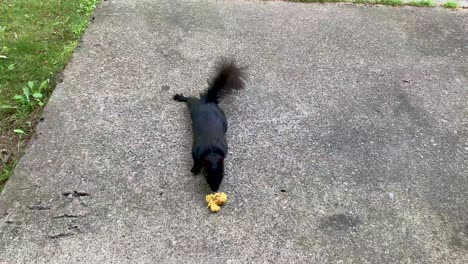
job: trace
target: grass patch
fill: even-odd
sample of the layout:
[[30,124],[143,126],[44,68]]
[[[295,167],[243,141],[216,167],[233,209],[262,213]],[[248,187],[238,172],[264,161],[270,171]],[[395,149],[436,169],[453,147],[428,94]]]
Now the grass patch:
[[4,185],[12,173],[14,165],[8,165],[4,167],[0,173],[0,193],[2,192]]
[[0,150],[3,156],[0,160],[0,189],[9,177],[27,142],[34,130],[34,125],[57,82],[57,74],[64,68],[86,27],[98,0],[1,0],[0,9]]
[[401,6],[402,4],[402,0],[380,0],[376,2],[378,3],[378,4],[394,6]]
[[459,4],[457,2],[451,1],[447,1],[449,2],[445,2],[443,5],[443,7],[453,9],[455,9],[459,7]]
[[406,4],[410,6],[425,7],[434,7],[435,5],[435,3],[431,0],[423,0],[419,1],[411,1]]
[[403,5],[402,0],[354,0],[353,3],[358,4],[377,4],[384,5],[397,6],[401,6]]

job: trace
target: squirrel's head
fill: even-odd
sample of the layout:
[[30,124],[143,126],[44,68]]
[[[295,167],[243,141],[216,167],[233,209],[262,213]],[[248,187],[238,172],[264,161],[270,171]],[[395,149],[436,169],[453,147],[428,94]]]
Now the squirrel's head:
[[204,158],[203,165],[205,178],[211,190],[215,192],[218,190],[223,178],[224,174],[224,160],[222,156],[216,153],[211,153],[207,154]]

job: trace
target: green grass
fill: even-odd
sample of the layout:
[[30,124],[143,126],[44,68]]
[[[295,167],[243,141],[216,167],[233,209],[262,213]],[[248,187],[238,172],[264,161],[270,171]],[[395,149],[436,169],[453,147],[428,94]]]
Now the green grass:
[[15,155],[7,164],[0,163],[0,184],[6,180],[11,173],[12,168],[22,151],[22,142],[26,141],[34,130],[34,124],[56,83],[55,78],[67,63],[82,34],[87,27],[90,16],[99,0],[0,0],[0,140],[9,142],[0,142],[0,148],[6,148],[6,150],[20,146],[19,151],[9,151]]
[[6,165],[0,172],[0,194],[3,189],[3,187],[6,182],[12,173],[14,165]]
[[423,0],[419,1],[411,1],[406,4],[410,6],[425,7],[434,7],[435,5],[435,3],[431,0]]
[[402,4],[402,0],[380,0],[376,2],[378,3],[378,4],[394,6],[401,6]]
[[402,2],[402,0],[354,0],[353,3],[358,4],[377,4],[395,6],[400,6],[404,5]]
[[447,1],[449,2],[445,2],[443,5],[443,7],[447,8],[454,9],[458,8],[459,4],[457,2],[451,1]]

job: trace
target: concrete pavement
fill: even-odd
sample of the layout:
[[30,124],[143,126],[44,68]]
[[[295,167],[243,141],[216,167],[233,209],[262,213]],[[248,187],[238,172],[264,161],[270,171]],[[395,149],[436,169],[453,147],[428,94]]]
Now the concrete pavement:
[[[64,73],[64,82],[58,86],[44,112],[44,121],[38,125],[37,133],[0,198],[0,263],[468,263],[467,90],[468,21],[466,11],[453,12],[442,8],[415,8],[369,7],[349,5],[313,5],[279,2],[233,1],[192,1],[108,0],[101,3],[89,28]],[[184,106],[170,100],[176,91],[192,96],[204,89],[215,59],[223,55],[234,56],[248,68],[249,81],[246,90],[235,94],[222,103],[229,121],[228,139],[230,144],[226,176],[221,189],[228,194],[228,202],[217,215],[209,213],[203,200],[208,190],[203,178],[191,176],[191,136],[189,116]]]

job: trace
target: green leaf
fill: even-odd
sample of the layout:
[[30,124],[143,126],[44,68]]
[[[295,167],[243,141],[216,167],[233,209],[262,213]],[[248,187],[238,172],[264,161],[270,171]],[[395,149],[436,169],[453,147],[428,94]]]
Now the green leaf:
[[0,109],[15,109],[17,108],[9,105],[0,105]]
[[13,98],[16,100],[22,100],[25,98],[21,95],[15,95]]
[[34,93],[32,96],[35,98],[41,98],[44,96],[40,93]]
[[44,106],[44,103],[39,101],[38,104],[40,106]]
[[26,135],[26,133],[21,129],[15,129],[12,131],[19,134],[23,134]]
[[23,93],[25,98],[28,103],[29,103],[30,99],[29,101],[30,92],[28,88],[29,87],[23,87],[22,90],[23,88]]
[[49,81],[49,79],[48,79],[44,81],[40,84],[39,91],[41,91],[46,88],[47,88]]
[[29,81],[28,84],[28,86],[32,89],[34,86],[34,82],[33,81]]

